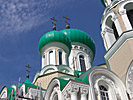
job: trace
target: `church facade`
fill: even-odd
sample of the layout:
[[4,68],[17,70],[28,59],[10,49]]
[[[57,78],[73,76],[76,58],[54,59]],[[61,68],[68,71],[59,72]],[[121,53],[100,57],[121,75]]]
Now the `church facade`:
[[22,83],[17,84],[9,87],[4,86],[0,93],[0,99],[11,100],[54,100],[133,100],[133,0],[100,0],[106,8],[103,14],[101,22],[101,35],[103,39],[104,45],[107,52],[104,56],[106,64],[96,66],[92,66],[95,55],[95,44],[92,38],[85,32],[81,30],[77,29],[71,29],[68,23],[65,30],[56,31],[56,27],[54,26],[52,31],[46,33],[40,38],[39,45],[39,51],[42,58],[41,70],[37,72],[32,83],[29,81],[29,77],[27,74],[26,80]]

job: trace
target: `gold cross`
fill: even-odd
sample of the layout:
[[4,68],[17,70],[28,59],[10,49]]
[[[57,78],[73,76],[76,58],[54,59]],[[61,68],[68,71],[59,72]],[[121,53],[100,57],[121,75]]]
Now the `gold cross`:
[[66,19],[65,23],[68,25],[71,25],[68,23],[68,19],[70,22],[71,18],[70,20],[67,16],[65,18],[64,16],[62,17]]
[[54,23],[58,21],[56,20],[55,17],[51,18],[50,18],[53,22],[51,23],[55,26],[57,25]]
[[29,69],[31,68],[29,65],[29,64],[26,66],[24,66],[28,68],[28,70],[26,70],[28,74],[29,73],[30,73]]

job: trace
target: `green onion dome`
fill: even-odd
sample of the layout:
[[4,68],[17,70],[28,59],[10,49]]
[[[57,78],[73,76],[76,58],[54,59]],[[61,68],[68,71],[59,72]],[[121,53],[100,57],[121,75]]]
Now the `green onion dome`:
[[67,38],[68,36],[71,41],[72,42],[76,42],[81,43],[89,47],[92,51],[95,56],[95,46],[94,42],[90,36],[85,32],[78,29],[65,29],[60,31],[67,35]]
[[59,42],[64,44],[68,47],[69,51],[68,53],[70,53],[71,49],[71,43],[68,37],[62,32],[53,30],[54,31],[51,31],[45,34],[40,38],[39,45],[39,51],[41,55],[41,52],[42,46],[43,48],[46,44],[54,42]]

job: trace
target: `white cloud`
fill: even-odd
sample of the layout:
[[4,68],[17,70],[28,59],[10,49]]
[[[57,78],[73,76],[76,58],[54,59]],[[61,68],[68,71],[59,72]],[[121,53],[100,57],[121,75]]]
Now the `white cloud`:
[[0,34],[14,34],[24,32],[30,30],[30,29],[39,25],[49,20],[48,13],[49,9],[53,7],[59,3],[59,1],[63,1],[61,0],[1,0],[0,3]]

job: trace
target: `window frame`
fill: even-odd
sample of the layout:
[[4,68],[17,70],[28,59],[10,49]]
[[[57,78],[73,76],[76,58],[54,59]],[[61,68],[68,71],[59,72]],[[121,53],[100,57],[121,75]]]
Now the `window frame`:
[[[55,64],[55,60],[56,62],[55,57],[55,49],[49,49],[47,52],[47,65],[56,65]],[[50,52],[53,52],[53,63],[51,64],[50,63]]]
[[79,56],[81,55],[84,56],[85,68],[86,71],[87,69],[87,59],[85,54],[81,52],[77,54],[77,59],[78,65],[78,69],[75,70],[83,71],[82,70],[81,68]]

